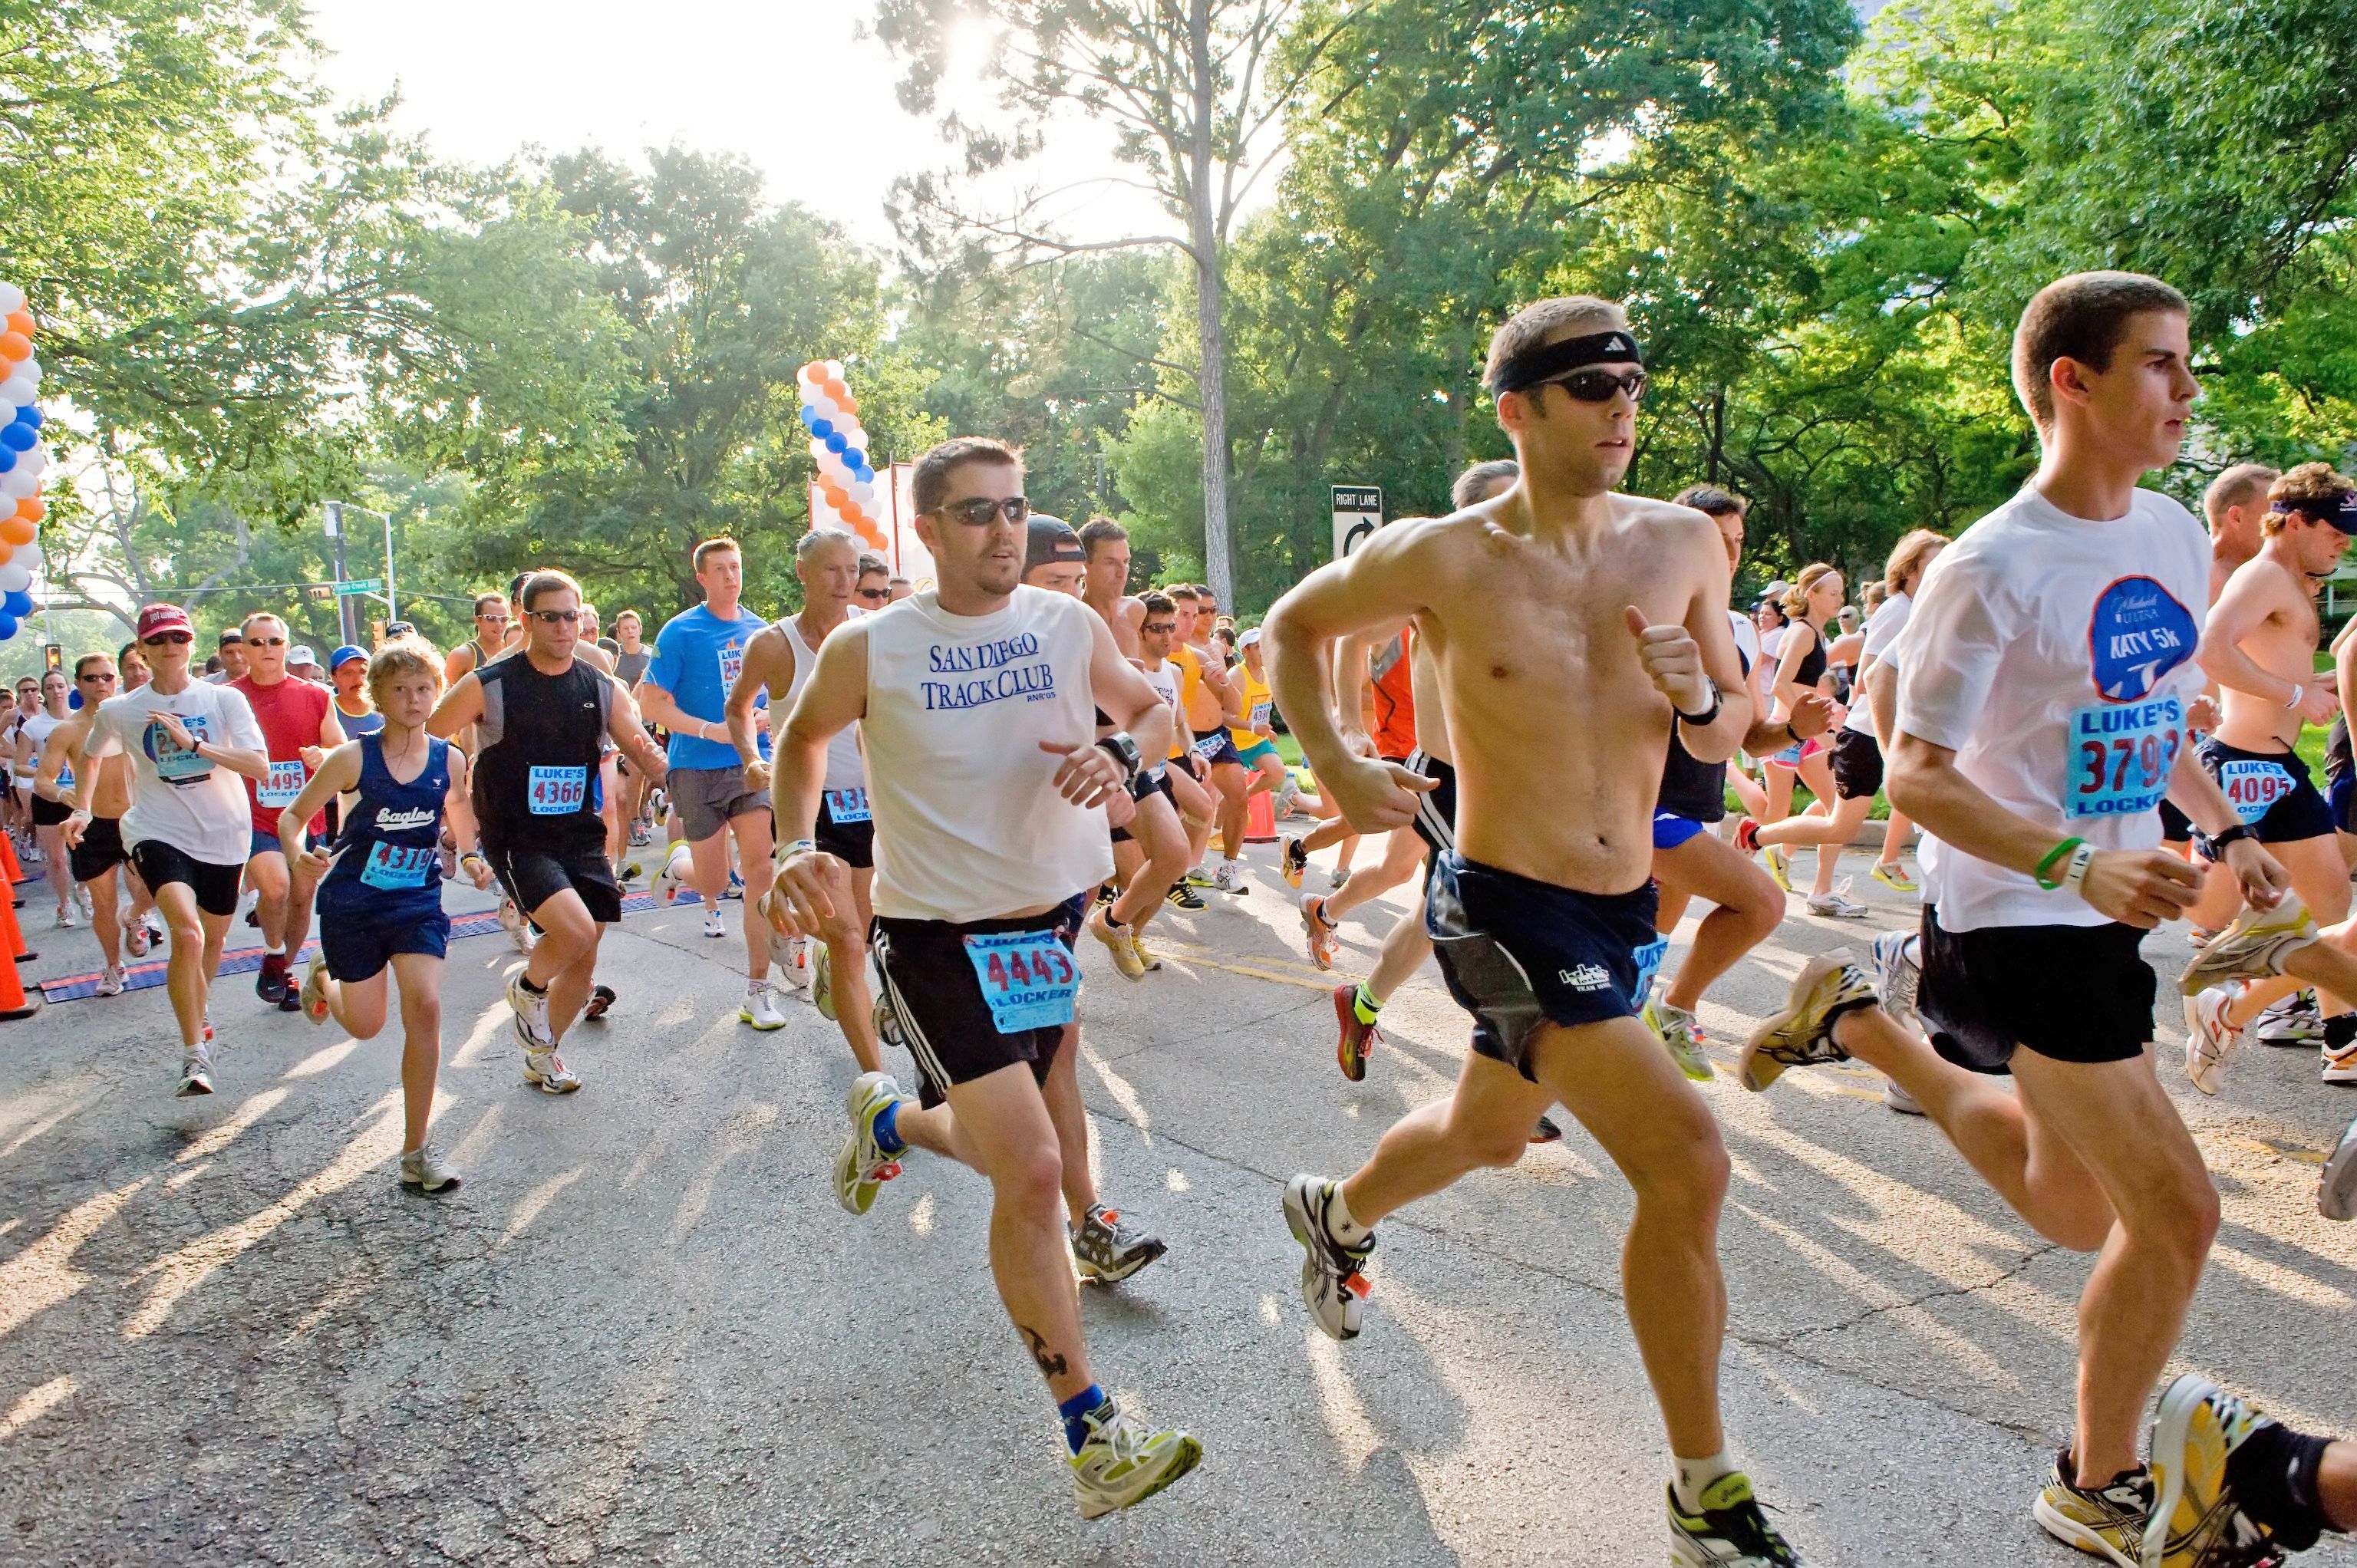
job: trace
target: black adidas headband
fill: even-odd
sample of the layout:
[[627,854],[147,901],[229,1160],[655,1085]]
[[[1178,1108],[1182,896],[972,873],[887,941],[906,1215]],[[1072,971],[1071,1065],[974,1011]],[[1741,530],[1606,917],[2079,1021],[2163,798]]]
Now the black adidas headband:
[[1640,344],[1628,331],[1616,330],[1568,338],[1526,349],[1509,358],[1490,379],[1490,389],[1493,395],[1527,389],[1575,371],[1606,363],[1644,363]]
[[2284,499],[2272,502],[2269,510],[2272,513],[2305,516],[2315,521],[2329,523],[2345,534],[2357,534],[2357,492],[2342,492],[2335,497],[2309,499]]

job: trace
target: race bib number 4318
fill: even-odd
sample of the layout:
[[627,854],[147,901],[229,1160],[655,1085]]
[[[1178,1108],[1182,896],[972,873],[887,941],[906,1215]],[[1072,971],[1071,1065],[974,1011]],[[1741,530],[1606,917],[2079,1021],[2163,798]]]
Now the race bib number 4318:
[[2141,703],[2093,704],[2074,711],[2069,718],[2064,804],[2067,815],[2079,819],[2135,816],[2155,810],[2165,796],[2171,771],[2185,744],[2184,708],[2179,697],[2169,696]]

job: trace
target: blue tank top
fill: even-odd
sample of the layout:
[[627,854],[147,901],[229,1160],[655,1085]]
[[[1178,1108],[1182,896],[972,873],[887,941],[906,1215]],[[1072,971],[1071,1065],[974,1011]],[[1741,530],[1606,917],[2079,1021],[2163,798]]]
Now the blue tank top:
[[437,852],[445,800],[449,785],[448,742],[430,738],[426,765],[414,780],[396,782],[385,765],[381,734],[360,736],[362,763],[357,798],[337,842],[341,853],[319,887],[322,904],[365,892],[372,900],[422,895],[439,906],[441,875]]

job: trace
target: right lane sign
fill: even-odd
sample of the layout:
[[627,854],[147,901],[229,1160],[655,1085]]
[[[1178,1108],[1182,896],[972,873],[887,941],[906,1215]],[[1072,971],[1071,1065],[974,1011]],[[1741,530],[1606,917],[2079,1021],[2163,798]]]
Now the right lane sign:
[[1354,552],[1383,522],[1383,491],[1379,487],[1337,485],[1330,487],[1333,535],[1333,559],[1340,560]]

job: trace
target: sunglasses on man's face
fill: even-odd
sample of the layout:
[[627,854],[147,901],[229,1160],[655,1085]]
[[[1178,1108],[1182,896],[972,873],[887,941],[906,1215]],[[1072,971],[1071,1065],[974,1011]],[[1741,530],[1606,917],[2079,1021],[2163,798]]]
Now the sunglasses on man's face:
[[288,646],[288,639],[282,638],[252,638],[247,639],[244,646],[266,648],[283,648]]
[[113,671],[85,674],[78,678],[81,681],[95,684],[113,683],[118,678]]
[[1648,385],[1647,372],[1642,368],[1623,374],[1591,369],[1576,371],[1559,380],[1539,384],[1562,388],[1574,400],[1584,403],[1599,404],[1610,402],[1616,393],[1626,392],[1632,402],[1641,402]]
[[871,601],[882,601],[889,598],[889,587],[862,588],[856,590],[856,596],[860,598]]
[[531,611],[526,613],[537,618],[544,625],[551,626],[577,623],[581,618],[580,610],[561,610],[543,609]]
[[191,635],[184,633],[171,632],[142,639],[147,646],[160,646],[167,645],[184,646],[191,644],[194,640]]
[[1019,496],[1000,499],[974,498],[946,504],[935,510],[936,513],[952,516],[969,526],[980,528],[989,525],[1001,515],[1007,523],[1019,526],[1028,520],[1031,509],[1028,498]]
[[1175,632],[1176,621],[1149,622],[1142,623],[1141,629],[1145,633],[1161,636]]

